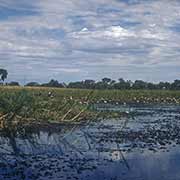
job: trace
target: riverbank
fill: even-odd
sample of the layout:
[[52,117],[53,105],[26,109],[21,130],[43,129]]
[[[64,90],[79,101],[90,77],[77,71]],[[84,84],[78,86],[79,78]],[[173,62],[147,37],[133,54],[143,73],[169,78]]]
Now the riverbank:
[[[1,119],[6,118],[20,120],[24,122],[35,121],[58,122],[78,122],[82,120],[89,119],[93,119],[99,117],[118,117],[124,115],[125,113],[129,114],[130,112],[122,109],[124,106],[133,104],[138,105],[152,105],[167,104],[180,105],[180,91],[154,90],[96,90],[74,89],[53,88],[25,87],[14,87],[2,86],[0,89],[0,115]],[[122,105],[121,111],[114,111],[110,106],[117,107],[115,106],[121,107]],[[98,109],[99,105],[100,106],[106,107]]]

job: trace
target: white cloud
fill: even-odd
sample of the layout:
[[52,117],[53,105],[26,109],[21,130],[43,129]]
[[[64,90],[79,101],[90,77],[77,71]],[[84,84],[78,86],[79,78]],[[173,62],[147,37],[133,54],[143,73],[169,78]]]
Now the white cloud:
[[135,33],[127,30],[128,29],[125,29],[119,26],[113,26],[109,28],[108,27],[107,31],[104,32],[104,35],[108,37],[118,38],[125,37],[136,37]]
[[78,32],[72,33],[72,36],[75,38],[85,38],[83,37],[88,38],[115,38],[134,37],[136,36],[135,33],[132,32],[119,26],[110,26],[112,27],[104,28],[99,30],[89,31],[86,27],[84,28]]
[[72,37],[77,38],[113,38],[117,40],[119,39],[130,38],[138,38],[153,39],[164,40],[168,38],[168,34],[160,32],[151,32],[150,30],[146,29],[139,31],[134,31],[123,28],[120,26],[112,26],[98,30],[89,31],[86,27],[82,29],[78,32],[76,32],[72,33]]
[[[53,74],[53,67],[51,70],[51,64],[60,64],[56,70],[66,74],[70,72],[82,75],[81,72],[86,71],[92,73],[92,66],[97,72],[106,66],[111,72],[115,66],[121,68],[127,66],[132,66],[128,73],[134,77],[133,66],[137,65],[141,68],[155,66],[173,66],[177,68],[177,73],[179,67],[180,47],[179,43],[180,39],[179,32],[173,31],[169,28],[180,22],[180,4],[178,0],[171,1],[167,0],[147,1],[139,1],[140,3],[129,5],[124,2],[113,0],[110,3],[109,0],[81,0],[77,1],[51,0],[28,1],[24,0],[15,1],[11,0],[1,0],[0,6],[6,8],[7,6],[11,10],[32,12],[32,16],[23,14],[3,19],[0,18],[0,65],[8,68],[12,70],[15,63],[22,64],[16,67],[24,74],[22,66],[26,70],[28,60],[28,67],[32,67],[31,71],[37,71],[35,65],[39,63],[44,65],[45,71],[35,73],[43,73],[45,78],[47,73]],[[92,75],[96,78],[96,74],[94,71]],[[163,69],[158,73],[163,74]],[[156,79],[156,76],[152,74]]]
[[80,69],[74,68],[57,68],[53,67],[55,68],[48,68],[54,72],[60,73],[58,72],[72,73],[76,73],[80,72]]

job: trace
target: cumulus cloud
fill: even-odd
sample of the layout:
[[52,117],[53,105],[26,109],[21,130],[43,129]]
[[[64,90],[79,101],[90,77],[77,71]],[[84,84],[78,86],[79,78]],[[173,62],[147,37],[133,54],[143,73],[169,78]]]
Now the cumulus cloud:
[[[153,81],[162,80],[172,80],[178,78],[180,65],[179,24],[180,18],[180,2],[177,0],[172,1],[166,0],[147,0],[138,0],[134,1],[130,0],[112,0],[110,3],[109,0],[81,0],[77,1],[73,0],[69,1],[59,0],[45,0],[33,1],[20,0],[16,1],[12,0],[1,0],[0,5],[0,45],[0,66],[6,68],[11,72],[9,79],[17,79],[23,81],[25,75],[30,80],[46,80],[52,77],[66,81],[73,79],[77,80],[85,78],[100,78],[104,76],[117,77],[124,77],[132,79],[136,77],[147,80],[152,79]],[[166,72],[168,67],[172,71],[168,77]],[[40,71],[38,67],[42,67]]]
[[102,29],[93,31],[89,31],[87,28],[84,28],[78,32],[73,33],[73,37],[76,38],[88,37],[91,38],[121,38],[134,37],[136,36],[135,33],[132,32],[125,29],[120,26],[113,26],[102,30]]

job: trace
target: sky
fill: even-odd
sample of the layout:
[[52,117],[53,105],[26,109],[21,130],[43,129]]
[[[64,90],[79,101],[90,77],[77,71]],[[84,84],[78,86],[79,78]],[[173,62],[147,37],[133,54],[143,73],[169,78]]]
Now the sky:
[[0,67],[8,70],[9,74],[8,81],[17,81],[24,83],[31,81],[47,82],[51,79],[56,79],[61,82],[78,81],[78,80],[91,79],[99,80],[105,77],[109,77],[113,79],[117,79],[121,78],[134,80],[139,79],[155,82],[162,81],[172,81],[180,78],[180,0],[28,0],[0,0]]

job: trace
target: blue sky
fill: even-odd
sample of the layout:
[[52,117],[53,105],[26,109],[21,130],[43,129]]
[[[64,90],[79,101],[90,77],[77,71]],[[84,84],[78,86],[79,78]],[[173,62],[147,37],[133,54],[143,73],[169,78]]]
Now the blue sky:
[[98,80],[104,77],[109,77],[114,79],[123,78],[132,80],[139,79],[156,82],[159,81],[171,81],[180,77],[180,0],[88,0],[33,0],[29,1],[25,0],[0,0],[0,68],[8,69],[9,75],[8,81],[19,81],[22,83],[29,81],[33,81],[46,82],[53,78],[62,81],[66,82],[87,79],[93,79]]

